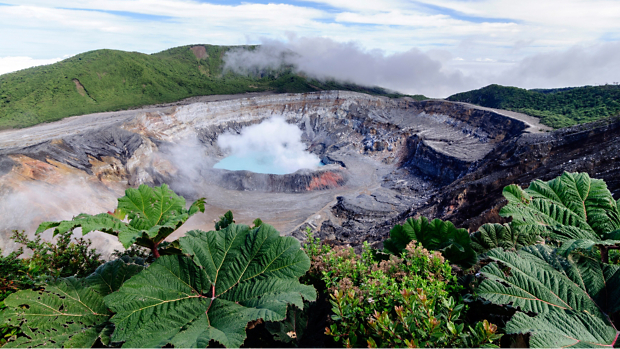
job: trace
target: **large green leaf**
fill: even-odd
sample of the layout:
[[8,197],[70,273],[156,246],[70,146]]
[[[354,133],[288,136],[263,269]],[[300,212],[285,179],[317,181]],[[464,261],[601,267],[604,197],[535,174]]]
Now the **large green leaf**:
[[537,234],[533,234],[523,231],[513,230],[509,224],[490,223],[482,225],[471,237],[472,242],[471,245],[476,253],[481,254],[494,248],[501,247],[506,250],[512,250],[514,251],[522,247],[535,244],[540,240]]
[[7,308],[3,313],[3,321],[13,326],[20,326],[26,337],[21,337],[6,344],[6,347],[92,347],[99,338],[105,346],[109,343],[112,327],[108,320],[112,314],[105,305],[103,297],[115,291],[118,287],[120,280],[127,280],[144,268],[127,258],[109,262],[101,266],[90,276],[84,279],[77,279],[73,277],[62,279],[45,287],[43,291],[24,290],[11,295],[4,301]]
[[[64,233],[81,226],[83,235],[95,230],[117,236],[120,241],[126,249],[134,243],[150,248],[158,244],[178,228],[191,216],[199,211],[204,212],[205,199],[202,198],[194,202],[189,209],[185,209],[185,199],[177,195],[164,184],[159,187],[152,188],[143,184],[138,189],[130,188],[125,191],[125,196],[118,199],[118,207],[115,214],[104,213],[93,216],[85,214],[80,214],[70,221],[50,222],[44,222],[38,227],[37,232],[41,232],[54,227],[54,234]],[[126,214],[129,223],[122,220]]]
[[586,311],[603,316],[600,309],[583,288],[572,280],[563,272],[558,271],[552,264],[560,265],[562,257],[555,255],[552,249],[541,245],[537,245],[533,254],[528,250],[522,250],[516,253],[495,249],[488,252],[488,257],[498,263],[491,263],[482,268],[480,272],[486,279],[478,286],[477,294],[493,303],[501,305],[511,304],[522,311],[538,313],[547,312],[553,309],[563,309],[581,311]]
[[607,322],[599,318],[585,312],[563,311],[552,311],[552,312],[541,314],[534,317],[530,317],[523,313],[516,313],[506,326],[506,333],[512,334],[519,333],[530,333],[529,345],[533,348],[558,348],[563,347],[588,348],[613,347],[617,339],[618,332]]
[[525,191],[516,185],[507,186],[503,193],[509,204],[501,209],[500,215],[506,217],[512,217],[512,228],[529,233],[552,237],[560,241],[573,240],[600,240],[604,234],[620,228],[620,214],[617,203],[613,198],[604,181],[597,179],[591,179],[587,173],[570,173],[566,172],[559,177],[547,182],[536,180]]
[[437,250],[442,252],[442,255],[452,263],[458,264],[466,268],[471,266],[477,262],[476,255],[471,246],[471,240],[469,234],[466,229],[457,229],[451,222],[438,219],[429,222],[426,217],[421,217],[417,219],[408,218],[403,226],[397,224],[390,232],[390,238],[384,241],[384,250],[395,255],[399,255],[404,251],[407,244],[414,240],[422,244],[424,248],[431,250]]
[[124,347],[155,347],[172,344],[176,347],[205,347],[212,339],[228,347],[239,347],[246,338],[245,329],[248,322],[260,319],[267,321],[281,321],[285,316],[288,303],[303,308],[303,299],[314,300],[317,295],[313,287],[300,284],[298,278],[306,273],[310,266],[310,261],[297,240],[291,237],[281,237],[274,228],[266,224],[253,229],[232,223],[222,230],[208,232],[192,231],[178,241],[184,255],[162,256],[146,269],[123,285],[119,291],[106,297],[106,304],[116,313],[111,321],[117,326],[113,336],[114,341],[124,341]]
[[[508,252],[499,248],[489,251],[488,256],[496,263],[490,263],[479,271],[485,278],[475,292],[480,296],[497,305],[511,305],[523,312],[539,314],[533,319],[527,320],[524,314],[516,316],[508,323],[507,328],[513,333],[531,332],[541,346],[554,346],[558,343],[566,343],[565,335],[573,339],[570,345],[584,346],[601,340],[608,345],[615,341],[616,330],[610,322],[608,315],[620,310],[620,267],[602,263],[594,258],[584,255],[571,255],[571,258],[565,258],[557,254],[552,247],[541,245],[524,247],[517,252]],[[577,326],[584,321],[590,321],[590,325]],[[568,324],[574,329],[560,329]],[[537,327],[527,327],[535,322]],[[595,318],[597,322],[591,322],[589,318]]]

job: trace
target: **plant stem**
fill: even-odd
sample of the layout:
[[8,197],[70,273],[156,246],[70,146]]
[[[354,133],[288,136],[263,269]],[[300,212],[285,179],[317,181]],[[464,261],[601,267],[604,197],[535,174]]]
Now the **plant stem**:
[[151,250],[156,260],[157,259],[160,257],[160,254],[157,247],[158,245],[158,243],[153,243]]

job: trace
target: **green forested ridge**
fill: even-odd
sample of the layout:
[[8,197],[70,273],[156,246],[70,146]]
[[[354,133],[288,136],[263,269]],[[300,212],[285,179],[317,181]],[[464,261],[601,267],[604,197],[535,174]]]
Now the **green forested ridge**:
[[510,110],[520,112],[541,118],[541,123],[555,128],[559,128],[593,121],[602,118],[620,114],[620,85],[588,86],[571,88],[551,89],[535,89],[529,90],[513,87],[507,87],[493,84],[481,89],[460,93],[450,96],[447,100],[471,103],[487,107]]
[[373,94],[390,95],[387,91],[380,88],[369,88],[330,81],[317,81],[300,76],[286,70],[275,71],[258,78],[223,72],[223,58],[226,51],[235,48],[231,46],[197,45],[205,48],[206,55],[194,54],[191,46],[177,47],[151,55],[139,53],[105,49],[83,53],[54,64],[31,68],[0,76],[0,129],[26,127],[40,123],[58,120],[68,116],[98,112],[119,110],[146,105],[170,102],[193,96],[217,94],[230,94],[261,91],[302,92],[337,89],[359,91]]

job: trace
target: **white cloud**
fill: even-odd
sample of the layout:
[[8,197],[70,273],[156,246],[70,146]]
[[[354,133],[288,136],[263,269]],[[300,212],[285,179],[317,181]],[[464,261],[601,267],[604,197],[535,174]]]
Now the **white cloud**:
[[36,66],[51,64],[59,61],[64,58],[40,59],[34,59],[30,57],[0,57],[0,75],[7,73],[24,69]]
[[225,68],[242,73],[254,73],[264,69],[274,69],[284,63],[294,65],[298,71],[318,79],[334,79],[370,86],[380,86],[390,89],[412,94],[424,94],[432,96],[445,96],[468,87],[469,83],[459,71],[444,69],[442,62],[450,59],[450,53],[437,50],[425,52],[415,48],[400,53],[388,54],[378,50],[367,51],[355,42],[340,43],[327,38],[309,37],[298,37],[291,36],[288,42],[265,40],[260,48],[254,51],[240,50],[227,54]]
[[[616,0],[521,0],[480,0],[472,1],[450,0],[419,1],[393,0],[362,1],[356,0],[314,0],[296,1],[288,4],[277,1],[267,4],[245,2],[235,5],[212,4],[191,0],[4,0],[0,2],[16,6],[0,6],[0,32],[3,38],[0,57],[27,57],[46,63],[66,54],[104,48],[152,53],[176,46],[199,43],[231,45],[260,43],[262,36],[271,40],[285,40],[287,31],[294,32],[302,37],[327,38],[340,43],[354,42],[361,57],[379,62],[370,52],[379,48],[384,59],[395,60],[400,56],[403,63],[414,55],[422,67],[423,56],[434,62],[439,62],[439,68],[430,70],[439,74],[438,80],[459,74],[477,81],[490,81],[528,57],[543,57],[544,53],[565,51],[574,46],[591,47],[603,44],[602,38],[620,40],[620,2]],[[167,19],[125,16],[103,11],[121,11],[149,16],[163,16]],[[378,83],[389,78],[391,85],[400,86],[399,77],[385,73]],[[514,84],[534,82],[513,74]],[[423,85],[417,80],[407,88],[415,91]],[[4,61],[0,67],[4,73],[13,67]],[[577,77],[561,81],[581,81]]]
[[528,56],[521,60],[505,61],[484,57],[467,60],[460,57],[454,58],[449,51],[436,49],[424,51],[415,48],[401,53],[388,54],[379,50],[366,50],[355,42],[337,42],[327,38],[291,36],[287,42],[264,39],[261,48],[254,51],[239,50],[225,55],[226,68],[241,73],[255,74],[261,70],[277,68],[283,64],[293,65],[298,72],[320,79],[333,79],[369,86],[379,86],[409,94],[422,94],[432,97],[446,97],[455,93],[496,83],[527,88],[546,88],[610,83],[620,81],[620,43],[609,43],[592,46],[575,46],[565,50],[559,50]]
[[497,79],[498,83],[528,88],[550,88],[587,85],[597,85],[616,82],[620,82],[620,42],[609,43],[587,46],[576,46],[563,50],[547,52],[527,57],[511,68],[500,74]]

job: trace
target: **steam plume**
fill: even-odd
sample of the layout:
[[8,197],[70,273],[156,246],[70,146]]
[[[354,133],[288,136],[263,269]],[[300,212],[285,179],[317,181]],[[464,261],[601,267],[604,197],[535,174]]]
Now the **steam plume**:
[[243,129],[239,135],[224,133],[218,137],[218,144],[222,149],[230,151],[232,156],[248,159],[259,157],[259,161],[267,162],[267,166],[273,165],[276,169],[280,169],[284,173],[291,173],[301,169],[310,168],[314,168],[320,163],[320,159],[316,155],[309,153],[305,150],[305,146],[301,141],[302,132],[297,126],[289,124],[281,117],[274,117],[259,124],[250,126]]

